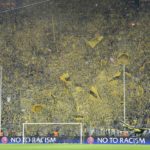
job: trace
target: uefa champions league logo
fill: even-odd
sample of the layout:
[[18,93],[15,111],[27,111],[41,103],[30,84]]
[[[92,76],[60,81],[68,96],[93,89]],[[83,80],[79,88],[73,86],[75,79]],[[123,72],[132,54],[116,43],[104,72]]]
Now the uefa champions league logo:
[[2,144],[7,144],[8,142],[8,138],[6,137],[2,137],[1,140]]
[[87,143],[89,144],[93,144],[94,143],[94,139],[91,135],[89,138],[88,136]]

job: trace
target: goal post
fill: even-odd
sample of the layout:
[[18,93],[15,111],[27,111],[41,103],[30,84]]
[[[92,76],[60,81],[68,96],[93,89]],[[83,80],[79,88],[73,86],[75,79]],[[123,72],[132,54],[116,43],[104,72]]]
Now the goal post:
[[[52,131],[52,129],[56,128],[54,129],[58,128],[63,130],[64,129],[66,133],[64,133],[67,138],[68,134],[67,132],[68,130],[72,132],[76,132],[77,136],[78,134],[79,139],[77,143],[78,143],[82,144],[83,142],[83,127],[82,123],[23,123],[22,134],[22,143],[24,144],[29,142],[26,142],[26,138],[28,137],[29,138],[33,137],[34,136],[36,135],[28,136],[26,137],[26,132],[26,131],[28,127],[31,131],[31,127],[32,128],[36,130],[36,127],[34,126],[42,126],[45,130],[47,127],[47,129]],[[70,143],[68,142],[63,142],[66,143]],[[72,130],[70,129],[71,127],[72,129]],[[61,137],[62,139],[64,138],[62,137]],[[61,143],[63,143],[62,141]],[[59,137],[60,139],[60,136]],[[34,140],[35,142],[35,139]]]

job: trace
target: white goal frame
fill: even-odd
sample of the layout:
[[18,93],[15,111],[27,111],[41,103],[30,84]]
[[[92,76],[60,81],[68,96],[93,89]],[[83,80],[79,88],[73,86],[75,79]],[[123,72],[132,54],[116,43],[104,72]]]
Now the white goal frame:
[[80,144],[84,143],[83,142],[83,124],[81,123],[23,123],[22,134],[22,142],[24,145],[25,134],[24,130],[25,132],[25,126],[28,125],[79,125],[80,127]]

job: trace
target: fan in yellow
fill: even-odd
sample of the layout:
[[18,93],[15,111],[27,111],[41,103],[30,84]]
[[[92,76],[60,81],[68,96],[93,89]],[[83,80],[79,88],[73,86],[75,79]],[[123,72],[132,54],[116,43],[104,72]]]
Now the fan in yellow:
[[137,128],[126,123],[121,121],[121,123],[124,125],[122,126],[128,129],[128,130],[133,131],[134,134],[137,135],[142,136],[144,132],[145,131],[149,131],[150,129],[150,128],[141,128],[143,127]]

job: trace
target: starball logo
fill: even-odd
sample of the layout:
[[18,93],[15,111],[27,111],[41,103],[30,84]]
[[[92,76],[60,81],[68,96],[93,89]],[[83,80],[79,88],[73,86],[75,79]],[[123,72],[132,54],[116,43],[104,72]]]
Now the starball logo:
[[7,144],[8,142],[8,138],[6,137],[2,137],[1,140],[2,144]]
[[94,143],[94,139],[91,135],[89,138],[88,136],[87,143],[89,144],[93,144]]

